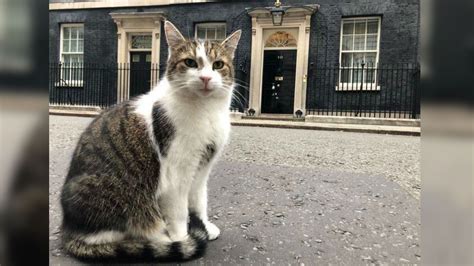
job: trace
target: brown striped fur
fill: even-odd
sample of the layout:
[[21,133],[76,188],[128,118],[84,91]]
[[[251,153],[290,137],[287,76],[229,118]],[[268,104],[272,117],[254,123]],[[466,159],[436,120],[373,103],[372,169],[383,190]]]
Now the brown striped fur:
[[[152,204],[142,204],[138,209],[135,202],[148,203],[154,202],[154,195],[158,185],[159,165],[157,156],[154,151],[145,125],[137,115],[131,112],[131,106],[127,104],[122,104],[108,111],[93,121],[81,138],[74,155],[67,178],[68,183],[63,192],[63,204],[68,204],[64,216],[67,221],[65,225],[70,226],[74,225],[92,227],[96,230],[104,229],[108,230],[113,229],[122,231],[132,226],[140,230],[147,231],[155,226],[156,221],[160,219],[159,210]],[[82,209],[79,216],[67,211],[72,209]],[[90,197],[94,197],[94,201],[89,201]],[[78,203],[81,206],[73,206]]]
[[[208,221],[207,214],[197,209],[174,207],[173,202],[177,198],[173,195],[169,202],[160,206],[164,191],[158,192],[169,175],[161,169],[179,168],[177,163],[166,164],[168,156],[176,155],[178,162],[182,160],[183,153],[193,153],[199,160],[199,167],[203,168],[209,165],[224,142],[222,135],[219,143],[215,138],[193,150],[187,146],[180,150],[172,152],[171,143],[187,143],[178,141],[177,120],[171,119],[173,111],[182,107],[182,102],[177,100],[178,108],[167,108],[161,100],[145,101],[154,95],[150,93],[136,100],[120,104],[105,111],[94,120],[82,134],[73,155],[61,196],[61,203],[63,211],[63,240],[65,249],[70,253],[80,258],[113,258],[123,255],[128,256],[149,257],[153,259],[190,259],[202,255],[206,247],[208,239],[215,239],[220,231]],[[202,54],[204,48],[207,60],[212,64],[217,61],[222,61],[225,65],[220,69],[211,69],[212,73],[219,81],[218,89],[213,91],[224,91],[221,95],[230,95],[232,91],[234,71],[232,60],[241,32],[237,31],[228,38],[229,42],[216,42],[196,40],[185,40],[173,25],[166,21],[165,29],[174,31],[166,36],[171,50],[163,85],[174,80],[182,80],[189,68],[184,61],[189,58],[196,61],[198,71],[205,63],[196,53]],[[185,238],[173,238],[168,213],[170,209],[187,211],[182,217],[187,218],[188,227],[186,233],[186,220],[182,219],[180,224]],[[222,109],[228,110],[230,102],[222,98],[214,101],[222,102]],[[172,178],[179,184],[187,183],[177,178]],[[160,181],[162,172],[165,177]],[[201,143],[193,139],[192,143]],[[208,62],[206,69],[211,68]],[[201,49],[196,52],[198,45]],[[142,111],[144,106],[149,108]]]

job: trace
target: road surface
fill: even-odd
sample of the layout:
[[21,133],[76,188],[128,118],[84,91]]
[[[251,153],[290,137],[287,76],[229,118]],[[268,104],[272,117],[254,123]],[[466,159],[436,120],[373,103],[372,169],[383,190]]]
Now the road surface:
[[[192,265],[253,265],[270,264],[278,265],[351,264],[408,264],[420,262],[420,220],[419,191],[420,187],[419,168],[420,137],[268,128],[233,127],[231,140],[210,178],[209,191],[210,218],[222,231],[221,237],[210,243],[205,257],[186,263]],[[64,253],[59,244],[61,213],[58,197],[75,143],[92,118],[50,116],[50,263],[65,265],[79,262]]]

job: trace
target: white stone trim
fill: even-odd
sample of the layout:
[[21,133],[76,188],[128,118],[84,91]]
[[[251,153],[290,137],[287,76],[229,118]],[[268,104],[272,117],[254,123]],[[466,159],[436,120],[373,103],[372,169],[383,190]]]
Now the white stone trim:
[[[61,23],[60,26],[60,30],[59,53],[59,61],[61,64],[61,68],[59,69],[60,73],[60,79],[62,79],[58,82],[55,82],[55,86],[59,88],[64,87],[83,87],[83,79],[75,79],[77,80],[72,79],[64,80],[63,77],[63,69],[61,69],[64,63],[64,54],[75,55],[82,55],[84,60],[84,45],[83,47],[83,51],[81,52],[64,52],[63,46],[64,38],[64,29],[67,28],[81,27],[84,31],[84,23]],[[85,37],[84,32],[83,34],[83,46]],[[69,66],[67,67],[73,69],[71,68],[73,67]],[[84,61],[81,63],[84,65]],[[84,75],[84,73],[81,74]]]
[[102,0],[100,1],[81,2],[67,3],[49,3],[49,10],[54,10],[77,9],[87,9],[104,8],[125,7],[152,6],[156,6],[178,4],[186,4],[195,3],[212,2],[208,0]]
[[305,114],[306,100],[307,76],[309,53],[309,44],[310,34],[311,16],[320,6],[311,6],[313,11],[303,8],[290,8],[284,17],[282,26],[274,26],[268,10],[260,9],[250,11],[249,14],[252,18],[252,38],[251,59],[249,108],[254,109],[257,115],[261,114],[262,93],[263,73],[264,46],[265,42],[263,38],[263,31],[266,29],[284,29],[293,28],[298,30],[297,43],[297,54],[295,75],[294,112],[301,109]]
[[[114,20],[117,26],[117,63],[121,64],[124,63],[130,63],[130,51],[132,51],[130,45],[130,39],[133,34],[150,34],[152,37],[152,48],[146,50],[151,52],[152,59],[151,64],[159,66],[160,58],[161,23],[164,19],[163,12],[130,12],[128,13],[109,13]],[[121,102],[129,99],[129,84],[122,84],[122,86],[117,86],[117,101]],[[152,83],[150,89],[157,85],[155,82],[159,80],[159,71],[152,71],[151,79]]]
[[[374,88],[372,89],[362,89],[365,90],[369,90],[376,91],[380,90],[377,80],[378,74],[377,72],[380,53],[381,27],[382,19],[380,16],[369,16],[365,17],[346,17],[341,20],[340,35],[339,60],[339,64],[340,68],[338,76],[338,80],[339,85],[336,87],[336,91],[355,91],[360,90],[360,83],[355,82],[345,83],[341,81],[342,77],[341,70],[346,68],[342,66],[342,55],[345,53],[376,53],[375,65],[371,67],[376,69],[374,74],[376,82],[367,84],[367,88]],[[355,21],[359,20],[362,21],[373,20],[377,20],[378,24],[377,43],[376,49],[372,50],[354,50],[355,40],[355,35],[353,41],[353,50],[343,50],[343,39],[344,35],[343,31],[344,25],[347,21],[351,21],[351,20]],[[367,37],[367,31],[368,27],[366,23],[365,33],[363,34]],[[355,68],[352,66],[347,68],[350,69]],[[372,69],[367,66],[366,70],[367,69]],[[355,32],[355,25],[354,30]]]
[[[209,27],[216,26],[224,26],[224,39],[223,39],[219,41],[223,41],[226,37],[227,35],[227,26],[226,22],[199,22],[201,23],[196,23],[194,27],[194,35],[195,39],[198,39],[198,30],[199,26],[205,26]],[[217,39],[212,39],[215,40],[219,40]],[[205,34],[207,35],[207,33]],[[207,40],[207,36],[206,37]],[[217,35],[217,32],[216,33]]]

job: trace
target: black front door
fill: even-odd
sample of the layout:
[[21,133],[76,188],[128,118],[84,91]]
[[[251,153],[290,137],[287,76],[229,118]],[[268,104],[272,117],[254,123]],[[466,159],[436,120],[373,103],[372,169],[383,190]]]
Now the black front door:
[[151,52],[130,52],[130,59],[131,62],[130,67],[130,98],[142,94],[147,93],[151,88]]
[[294,105],[295,78],[297,50],[267,50],[264,54],[263,82],[262,87],[262,113],[292,114]]

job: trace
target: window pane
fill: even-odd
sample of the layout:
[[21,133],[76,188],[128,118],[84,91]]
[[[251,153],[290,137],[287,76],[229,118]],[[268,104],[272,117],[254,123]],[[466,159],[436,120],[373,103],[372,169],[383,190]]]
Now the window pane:
[[82,53],[84,49],[83,48],[83,40],[79,40],[81,41],[78,41],[78,52],[81,52]]
[[355,27],[355,34],[365,34],[366,32],[366,22],[364,21],[362,22],[356,22]]
[[353,35],[348,35],[350,36],[343,36],[343,39],[342,50],[353,50]]
[[377,35],[367,35],[367,48],[365,49],[370,50],[377,50]]
[[82,75],[83,69],[82,71],[83,56],[81,55],[74,55],[73,58],[73,65],[72,72],[73,70],[73,75],[72,79],[75,80],[82,80]]
[[352,65],[352,60],[353,54],[351,53],[343,53],[341,59],[342,63],[341,61],[341,66],[344,67],[351,67]]
[[200,39],[205,39],[206,37],[206,35],[205,28],[198,27],[197,30],[197,38]]
[[78,71],[77,62],[75,61],[77,61],[74,57],[74,61],[71,68],[71,80],[78,80]]
[[374,21],[369,21],[367,25],[367,33],[376,33],[374,34],[378,33],[378,20]]
[[207,28],[207,39],[212,40],[216,39],[216,29],[214,28]]
[[70,52],[77,52],[77,40],[72,40],[70,41],[71,45]]
[[71,59],[71,55],[64,55],[63,58],[63,63],[64,63],[62,67],[62,73],[61,78],[63,79],[62,82],[69,80],[70,80],[71,76],[70,78],[71,67],[70,65]]
[[77,33],[78,35],[77,27],[71,27],[70,30],[70,39],[77,39]]
[[62,49],[63,47],[63,52],[69,52],[69,40],[63,40],[63,45]]
[[354,23],[350,22],[352,23],[346,23],[346,21],[343,25],[343,34],[353,34],[354,27]]
[[367,69],[364,74],[364,82],[367,83],[374,83],[375,81],[375,77],[376,59],[377,54],[375,53],[366,53],[365,56],[366,67]]
[[76,54],[77,60],[77,61],[79,64],[83,64],[83,55],[81,54],[77,55]]
[[226,36],[225,29],[225,27],[223,26],[221,26],[217,28],[217,34],[216,39],[220,40],[224,40]]
[[354,50],[364,50],[365,48],[365,35],[357,35],[355,36],[354,45]]
[[84,28],[82,27],[80,28],[79,29],[79,39],[83,40],[84,38]]
[[83,55],[69,55],[65,54],[67,55],[63,55],[63,59],[64,63],[62,67],[62,75],[61,73],[62,82],[66,82],[74,80],[82,80],[83,78],[83,70],[82,66],[83,62]]
[[70,29],[69,27],[65,27],[64,29],[63,27],[63,39],[66,40],[70,39]]
[[376,53],[367,53],[365,54],[365,58],[366,66],[369,67],[375,67],[376,61]]
[[134,49],[151,49],[152,45],[152,40],[151,35],[133,35],[132,37],[131,44],[131,48]]
[[[377,56],[377,52],[366,53],[360,52],[347,53],[348,50],[356,51],[371,50],[376,51],[378,47],[379,21],[380,20],[372,18],[365,20],[344,20],[342,25],[343,29],[341,60],[341,67],[346,69],[341,70],[341,75],[340,80],[344,83],[349,83],[358,84],[351,89],[358,89],[356,86],[363,82],[366,83],[376,83],[376,70],[377,64],[376,60]],[[362,63],[364,63],[364,69],[362,72]]]
[[63,63],[67,64],[68,63],[69,63],[71,59],[71,55],[66,55],[68,54],[64,55],[63,56]]
[[361,67],[361,65],[364,61],[365,54],[363,53],[355,53],[353,58],[354,66],[354,67],[359,68]]
[[[363,73],[361,69],[359,68],[354,68],[352,72],[352,82],[355,83],[361,83],[362,81],[362,77]],[[354,89],[359,89],[355,87],[354,87]]]
[[207,24],[203,23],[205,24],[197,25],[196,32],[196,37],[200,39],[217,40],[224,40],[226,36],[226,25],[224,24]]
[[132,57],[132,61],[133,63],[137,63],[140,62],[140,55],[138,54],[133,54]]

